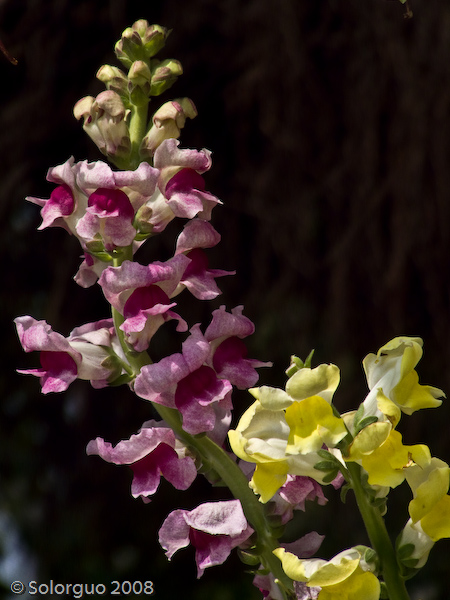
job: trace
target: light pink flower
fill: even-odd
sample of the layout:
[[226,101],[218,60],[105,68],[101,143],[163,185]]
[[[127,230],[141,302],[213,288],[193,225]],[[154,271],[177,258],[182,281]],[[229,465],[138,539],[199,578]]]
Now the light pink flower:
[[188,258],[183,255],[179,255],[163,263],[155,262],[147,266],[134,262],[126,261],[119,267],[109,267],[104,270],[99,280],[106,298],[126,319],[120,328],[125,332],[128,341],[136,351],[144,351],[148,346],[151,339],[160,326],[165,322],[172,319],[178,320],[177,331],[187,331],[187,323],[176,313],[171,310],[177,303],[170,302],[170,298],[177,293],[182,276],[190,262]]
[[111,320],[105,320],[87,324],[74,330],[67,339],[55,331],[44,320],[38,321],[29,316],[23,316],[15,319],[19,339],[26,352],[39,351],[40,355],[41,368],[33,369],[19,370],[18,373],[35,375],[40,378],[43,393],[65,391],[72,382],[77,378],[91,381],[92,386],[98,388],[108,385],[109,381],[119,376],[122,371],[121,358],[113,351],[115,333]]
[[191,543],[196,549],[195,557],[197,565],[197,574],[199,578],[203,575],[205,568],[223,563],[228,557],[232,549],[245,542],[253,532],[246,520],[239,500],[224,501],[204,503],[191,511],[179,509],[171,512],[164,522],[159,532],[159,540],[161,545],[166,551],[169,561],[176,551],[187,546]]
[[197,216],[202,219],[210,220],[212,210],[216,204],[221,203],[220,200],[205,190],[205,185],[202,174],[211,168],[211,152],[205,149],[201,151],[179,148],[179,141],[173,138],[163,141],[156,151],[154,157],[154,165],[160,172],[158,186],[175,216],[191,219]]
[[186,447],[176,439],[173,431],[161,422],[149,421],[143,425],[138,434],[131,436],[129,440],[123,440],[114,447],[108,442],[99,437],[89,443],[86,450],[88,455],[97,454],[106,461],[119,465],[129,465],[134,474],[131,489],[133,497],[142,497],[144,501],[149,501],[148,497],[155,493],[159,485],[161,475],[177,489],[186,490],[196,478],[197,472],[194,460],[186,454]]

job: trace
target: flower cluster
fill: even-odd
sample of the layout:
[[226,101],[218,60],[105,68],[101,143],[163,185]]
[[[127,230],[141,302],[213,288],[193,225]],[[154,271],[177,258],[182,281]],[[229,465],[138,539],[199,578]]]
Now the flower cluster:
[[[96,75],[108,88],[96,97],[82,98],[73,111],[97,146],[116,169],[103,162],[75,162],[73,157],[48,172],[47,179],[56,186],[48,199],[27,198],[41,208],[42,228],[62,227],[79,240],[84,258],[74,279],[82,288],[98,284],[111,308],[111,317],[77,327],[65,338],[44,321],[25,315],[15,320],[20,342],[26,352],[39,352],[41,367],[18,371],[39,377],[43,393],[64,392],[75,379],[89,380],[94,388],[123,384],[152,405],[161,418],[146,421],[135,435],[114,445],[100,437],[87,443],[87,453],[117,465],[127,465],[133,472],[131,495],[148,503],[159,487],[161,475],[178,490],[187,490],[199,474],[228,487],[234,499],[200,503],[194,510],[176,509],[167,516],[159,532],[159,541],[169,559],[180,549],[193,545],[199,578],[206,568],[223,563],[235,547],[244,563],[253,567],[254,583],[266,600],[376,600],[386,593],[393,600],[407,599],[404,580],[424,565],[435,542],[450,535],[450,466],[433,456],[425,444],[405,445],[397,428],[402,414],[441,405],[442,390],[420,384],[415,368],[422,355],[421,338],[397,337],[363,360],[369,392],[357,410],[341,415],[332,402],[341,377],[337,366],[327,363],[311,368],[311,356],[304,362],[293,355],[285,388],[257,387],[258,369],[272,364],[248,357],[244,340],[255,331],[240,305],[228,311],[224,305],[213,311],[208,324],[190,323],[178,312],[176,299],[185,290],[201,302],[215,299],[221,292],[215,279],[234,273],[209,267],[206,251],[222,239],[210,222],[213,208],[222,202],[207,190],[203,175],[212,167],[210,150],[181,149],[178,139],[187,119],[196,117],[193,102],[185,97],[163,103],[148,119],[149,100],[167,90],[182,72],[179,61],[155,59],[170,32],[141,19],[125,31],[116,46],[116,55],[128,72],[106,64]],[[283,541],[284,527],[312,500],[323,506],[327,502],[322,487],[329,484],[344,495],[353,489],[373,547],[359,546],[345,549],[329,560],[314,558],[324,537],[313,530],[295,542]],[[409,518],[393,549],[383,521],[389,490],[406,481],[410,488]],[[173,219],[179,219],[180,229],[171,258],[142,265],[135,257],[140,248],[151,237],[162,233]],[[157,331],[172,319],[182,337],[180,350],[153,363],[151,356]],[[231,430],[233,388],[248,389],[255,400]]]
[[[377,354],[369,354],[363,362],[370,392],[357,410],[340,416],[331,403],[339,382],[339,369],[334,365],[306,366],[294,356],[285,390],[264,386],[248,390],[257,399],[242,416],[236,428],[228,432],[231,448],[240,458],[256,465],[250,485],[264,503],[272,499],[290,476],[307,476],[320,483],[337,483],[341,477],[354,487],[355,470],[348,467],[353,463],[361,468],[357,474],[372,502],[382,512],[386,511],[385,502],[389,490],[407,481],[414,496],[408,507],[410,519],[398,539],[399,558],[406,567],[417,569],[424,565],[434,541],[450,536],[449,466],[439,459],[431,457],[429,448],[422,444],[407,446],[402,443],[402,436],[396,429],[402,413],[409,414],[419,409],[439,406],[444,393],[440,389],[419,384],[415,368],[422,355],[422,340],[418,338],[397,337],[379,349]],[[312,588],[317,587],[327,589],[318,595],[319,599],[343,597],[343,590],[356,589],[347,597],[360,598],[358,590],[365,590],[365,598],[379,598],[380,591],[379,582],[373,573],[375,567],[357,547],[339,554],[329,562],[317,559],[305,560],[282,548],[275,551],[289,577]]]

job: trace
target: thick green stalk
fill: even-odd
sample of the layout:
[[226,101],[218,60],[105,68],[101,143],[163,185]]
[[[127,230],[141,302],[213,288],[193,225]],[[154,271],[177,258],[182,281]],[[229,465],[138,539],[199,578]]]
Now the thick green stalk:
[[361,467],[355,463],[349,462],[347,466],[351,479],[351,484],[354,491],[357,503],[362,517],[372,546],[378,556],[380,563],[382,575],[387,588],[390,600],[410,600],[405,584],[404,580],[400,573],[398,565],[395,551],[386,528],[384,520],[377,508],[370,504],[369,500],[361,482]]
[[137,168],[141,161],[139,149],[147,130],[148,108],[148,102],[138,106],[134,104],[131,109],[131,113],[129,129],[131,145],[131,154],[128,169],[133,170]]

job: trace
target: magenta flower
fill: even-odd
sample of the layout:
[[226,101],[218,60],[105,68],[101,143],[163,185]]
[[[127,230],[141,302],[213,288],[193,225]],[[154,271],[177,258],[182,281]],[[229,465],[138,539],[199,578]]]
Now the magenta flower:
[[161,475],[177,489],[186,490],[196,478],[197,472],[193,458],[187,455],[185,446],[175,438],[175,434],[170,428],[164,427],[161,422],[149,421],[144,424],[139,433],[131,436],[129,440],[122,440],[114,447],[108,442],[99,437],[89,443],[86,450],[88,455],[98,455],[106,461],[119,465],[129,465],[133,472],[131,491],[134,498],[141,496],[144,501],[149,501],[148,497],[155,493],[159,485]]
[[235,274],[235,271],[228,271],[216,269],[208,269],[208,260],[202,249],[205,248],[210,248],[218,244],[221,237],[209,222],[199,219],[193,219],[187,223],[178,238],[177,242],[175,256],[184,253],[191,261],[186,269],[182,279],[182,284],[197,298],[203,300],[212,299],[221,293],[215,281],[216,277]]
[[201,151],[186,149],[178,149],[179,141],[172,138],[162,142],[155,152],[154,159],[154,165],[160,172],[158,186],[166,199],[168,205],[176,216],[191,219],[197,216],[202,219],[210,220],[212,210],[216,204],[221,203],[220,200],[205,190],[205,185],[202,174],[211,168],[211,152],[205,149]]
[[42,223],[39,227],[39,230],[49,227],[62,227],[72,234],[76,234],[75,227],[77,220],[82,216],[87,205],[87,198],[76,185],[76,178],[79,167],[79,163],[75,163],[73,156],[64,163],[49,169],[47,176],[47,180],[58,185],[47,200],[29,196],[27,200],[42,207],[41,211]]
[[247,358],[247,348],[241,339],[250,335],[254,332],[254,323],[242,314],[243,306],[232,309],[231,313],[226,312],[224,305],[213,312],[213,318],[205,333],[205,337],[210,344],[212,350],[211,355],[211,365],[219,377],[227,379],[234,385],[240,389],[246,389],[255,385],[259,377],[255,369],[261,367],[272,367],[272,362],[264,362]]
[[28,315],[14,319],[21,344],[26,352],[39,351],[40,355],[41,368],[35,369],[19,370],[18,373],[35,375],[40,378],[43,394],[65,391],[72,382],[77,378],[91,381],[92,386],[98,388],[108,385],[108,382],[118,377],[122,371],[121,358],[114,351],[114,330],[111,319],[88,324],[73,330],[69,337],[65,338],[60,334],[53,331],[45,321],[38,321]]
[[143,266],[136,262],[126,261],[119,267],[109,267],[104,270],[99,280],[106,298],[126,319],[120,328],[125,332],[127,340],[137,351],[144,351],[148,346],[151,339],[159,327],[165,322],[172,319],[178,320],[177,331],[187,331],[187,324],[179,315],[170,309],[177,304],[169,299],[178,292],[181,279],[190,261],[183,255],[179,255],[165,262],[154,262],[147,266]]
[[[137,232],[133,225],[136,212],[146,207],[150,224],[166,216],[152,214],[151,202],[157,202],[162,193],[155,189],[160,172],[143,161],[135,171],[113,171],[106,163],[99,161],[92,163],[86,161],[75,163],[72,157],[63,164],[49,169],[47,179],[57,185],[48,199],[30,197],[26,199],[41,206],[42,223],[39,229],[54,226],[62,227],[78,238],[85,253],[85,258],[74,280],[84,287],[88,287],[94,283],[108,263],[88,254],[89,250],[105,248],[110,251],[117,247],[127,246],[133,243],[133,253],[141,243],[133,241]],[[167,213],[165,198],[163,202]]]
[[272,499],[274,507],[271,514],[276,514],[281,516],[283,524],[292,519],[294,510],[300,510],[305,511],[305,502],[317,500],[318,505],[323,505],[327,503],[327,499],[324,495],[321,485],[310,477],[300,476],[288,475],[285,483],[281,487]]
[[125,247],[131,245],[137,233],[133,226],[134,210],[129,198],[123,191],[116,189],[99,188],[89,196],[85,215],[78,222],[76,228],[78,235],[87,243],[101,238],[105,249],[111,251],[118,247]]
[[190,335],[182,345],[182,352],[164,358],[157,363],[144,366],[135,381],[135,393],[148,400],[179,410],[183,418],[183,429],[192,435],[207,431],[218,444],[222,442],[231,418],[231,393],[233,383],[244,388],[255,384],[258,378],[255,367],[271,364],[244,358],[241,338],[253,332],[254,327],[251,321],[242,315],[242,307],[237,307],[227,314],[223,306],[218,310],[214,311],[211,323],[203,336],[198,323],[191,328]]
[[204,503],[191,511],[179,509],[171,512],[164,522],[159,532],[159,542],[166,552],[169,561],[176,551],[187,546],[191,543],[196,549],[195,555],[198,579],[203,575],[205,568],[223,563],[228,557],[232,549],[242,544],[250,537],[253,531],[246,521],[239,499],[226,501]]
[[226,380],[219,380],[212,369],[204,364],[210,354],[210,347],[200,330],[199,323],[191,328],[190,335],[182,344],[182,352],[163,358],[157,363],[143,366],[135,381],[134,389],[136,394],[145,399],[179,410],[183,418],[183,429],[193,435],[204,432],[212,433],[211,437],[221,444],[226,434],[226,429],[231,418],[231,395],[232,385]]

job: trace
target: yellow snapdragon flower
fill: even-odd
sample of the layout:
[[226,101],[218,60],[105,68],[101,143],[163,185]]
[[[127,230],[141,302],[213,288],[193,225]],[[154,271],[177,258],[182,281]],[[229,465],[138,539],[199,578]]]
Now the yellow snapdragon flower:
[[304,582],[310,587],[322,587],[317,600],[379,600],[380,594],[380,584],[378,578],[371,572],[363,569],[363,565],[360,554],[356,548],[351,548],[340,553],[329,561],[318,559],[300,559],[294,554],[278,547],[273,553],[280,559],[284,571],[292,580]]
[[330,403],[333,394],[339,382],[339,369],[333,365],[320,365],[314,369],[304,368],[299,370],[287,381],[286,391],[268,386],[253,388],[249,392],[257,399],[242,416],[235,430],[230,430],[228,434],[232,450],[238,457],[248,462],[257,464],[250,484],[262,502],[267,502],[285,482],[288,474],[308,476],[322,483],[326,473],[313,468],[321,459],[317,453],[325,444],[334,446],[348,433],[343,420],[333,415],[333,411]]
[[409,415],[419,409],[439,406],[442,402],[439,398],[446,396],[441,389],[418,384],[418,373],[414,370],[422,355],[423,342],[421,338],[401,336],[395,338],[380,348],[376,354],[368,354],[363,361],[363,365],[370,391],[364,402],[365,414],[379,416],[382,420],[382,413],[377,402],[377,395],[379,390],[405,413]]

